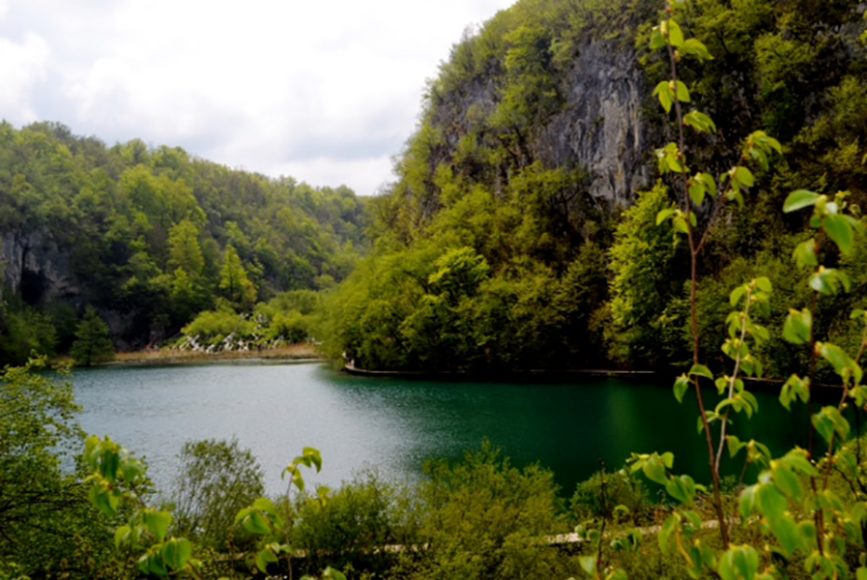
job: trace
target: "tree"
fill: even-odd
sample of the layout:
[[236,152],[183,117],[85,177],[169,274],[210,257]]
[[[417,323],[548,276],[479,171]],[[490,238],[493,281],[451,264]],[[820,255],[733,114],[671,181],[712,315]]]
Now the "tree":
[[74,417],[81,410],[75,403],[71,384],[65,382],[55,382],[39,371],[44,369],[44,360],[33,360],[23,367],[8,369],[0,374],[0,577],[60,577],[71,573],[76,577],[103,576],[93,568],[110,555],[112,548],[111,532],[88,503],[86,490],[73,474],[64,473],[62,465],[70,463],[82,444],[83,434]]
[[256,287],[249,279],[240,258],[232,245],[228,245],[225,251],[223,267],[221,271],[219,287],[224,297],[234,305],[245,310],[250,309],[256,301],[257,293]]
[[83,319],[76,330],[76,339],[73,344],[71,353],[77,365],[89,366],[114,359],[114,347],[110,337],[109,328],[93,308],[88,306]]
[[186,219],[172,227],[169,233],[169,260],[168,265],[171,270],[182,269],[189,277],[196,278],[201,275],[204,267],[204,260],[199,241],[199,230],[193,222]]

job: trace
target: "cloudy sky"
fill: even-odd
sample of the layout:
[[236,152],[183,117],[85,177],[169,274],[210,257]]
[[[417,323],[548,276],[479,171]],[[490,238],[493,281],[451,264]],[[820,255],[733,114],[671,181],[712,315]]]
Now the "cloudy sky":
[[110,145],[137,137],[152,145],[179,145],[194,155],[235,167],[277,176],[286,174],[315,185],[348,185],[361,194],[371,194],[391,179],[391,162],[415,127],[426,79],[435,77],[440,64],[468,26],[478,26],[515,0],[0,0],[0,117],[18,126],[37,120],[60,121],[79,135],[95,135]]

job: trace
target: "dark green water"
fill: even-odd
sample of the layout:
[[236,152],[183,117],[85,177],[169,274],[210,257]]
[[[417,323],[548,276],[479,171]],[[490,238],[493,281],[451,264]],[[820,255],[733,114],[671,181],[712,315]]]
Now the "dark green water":
[[[87,432],[111,436],[148,461],[152,477],[161,489],[167,489],[177,468],[176,456],[185,440],[237,437],[242,446],[252,449],[264,468],[269,493],[283,490],[279,472],[305,445],[319,448],[324,456],[324,470],[314,481],[334,486],[365,467],[377,467],[388,479],[418,481],[423,463],[428,458],[457,459],[488,437],[519,465],[537,462],[553,470],[564,492],[605,464],[610,468],[620,467],[631,452],[672,451],[676,455],[675,469],[706,480],[707,462],[703,438],[696,433],[696,404],[690,395],[681,406],[672,397],[670,385],[612,379],[587,379],[570,383],[456,383],[351,377],[314,364],[295,365],[224,365],[148,368],[103,369],[77,372],[73,379],[78,400],[85,408],[81,421]],[[759,438],[779,452],[795,443],[806,444],[806,412],[787,414],[778,403],[775,392],[757,393],[762,411],[750,421],[740,417],[733,431],[743,439]]]

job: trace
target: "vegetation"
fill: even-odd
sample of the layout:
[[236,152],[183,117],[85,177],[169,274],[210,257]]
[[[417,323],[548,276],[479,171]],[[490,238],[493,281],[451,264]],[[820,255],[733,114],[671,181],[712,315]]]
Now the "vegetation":
[[76,339],[72,346],[71,353],[76,364],[83,366],[90,366],[94,364],[111,360],[114,355],[114,348],[110,338],[108,327],[93,308],[88,308],[76,331]]
[[75,137],[65,126],[40,122],[18,130],[3,122],[0,126],[0,269],[3,277],[0,305],[0,363],[24,363],[33,352],[51,355],[70,352],[78,324],[90,306],[109,324],[113,342],[120,351],[154,345],[174,336],[201,311],[227,306],[247,316],[258,301],[268,301],[283,291],[326,288],[345,277],[364,245],[365,206],[348,188],[314,188],[289,178],[273,179],[230,169],[188,156],[182,149],[166,147],[150,149],[138,140],[109,147],[93,138]]
[[[398,181],[387,195],[374,201],[376,241],[373,253],[329,299],[325,315],[330,319],[321,335],[332,357],[345,353],[362,368],[472,370],[602,366],[666,369],[680,365],[692,347],[691,330],[689,244],[655,228],[656,212],[669,202],[669,193],[652,183],[626,207],[590,195],[594,174],[568,154],[551,157],[580,115],[581,104],[570,101],[583,54],[601,50],[629,56],[634,47],[648,88],[642,110],[646,161],[652,163],[653,149],[677,138],[663,111],[651,105],[651,88],[670,78],[670,62],[648,50],[651,22],[658,6],[654,2],[525,0],[492,18],[478,33],[462,39],[429,88],[420,125],[397,164]],[[745,272],[763,272],[788,300],[804,292],[793,284],[785,263],[801,236],[803,221],[778,213],[786,194],[800,186],[825,191],[849,190],[851,203],[863,206],[867,183],[864,161],[867,130],[863,10],[854,2],[694,0],[679,8],[679,17],[715,58],[701,63],[682,53],[678,73],[694,105],[708,117],[688,116],[685,120],[699,127],[712,117],[716,131],[699,135],[690,151],[695,165],[714,175],[737,165],[749,170],[755,199],[748,212],[737,212],[738,201],[720,206],[703,243],[696,273],[700,288],[716,288],[719,297],[744,279]],[[711,297],[699,299],[700,353],[722,363],[712,338],[725,329],[725,313]],[[763,168],[755,157],[740,161],[743,142],[758,127],[778,139],[786,159]],[[779,340],[763,348],[776,377],[797,366],[793,350]],[[853,271],[853,293],[837,299],[855,306],[867,280],[860,269]],[[782,324],[785,310],[773,310],[769,324]]]
[[[457,464],[431,463],[420,486],[406,491],[369,476],[334,490],[306,487],[305,472],[323,467],[319,451],[308,447],[283,470],[289,488],[283,497],[261,497],[261,474],[252,455],[233,442],[188,443],[172,506],[154,506],[144,465],[111,439],[87,438],[78,471],[63,468],[65,453],[83,443],[70,390],[27,368],[7,370],[0,383],[0,574],[233,576],[313,574],[322,577],[590,577],[838,578],[867,576],[867,442],[856,427],[867,407],[861,362],[867,348],[864,223],[866,105],[862,7],[852,2],[668,1],[657,24],[614,35],[623,18],[640,18],[638,3],[525,0],[460,45],[431,88],[427,112],[399,167],[400,181],[374,208],[384,229],[370,258],[322,303],[330,349],[368,368],[494,369],[584,363],[603,353],[623,364],[682,367],[673,396],[696,400],[699,435],[706,441],[709,486],[676,471],[671,452],[633,454],[622,471],[601,471],[578,487],[568,508],[560,498],[551,473],[535,465],[518,470],[487,444]],[[599,41],[646,45],[643,65],[660,106],[657,183],[616,221],[585,194],[582,168],[547,166],[535,147],[542,123],[562,106],[562,79],[586,32]],[[184,301],[209,286],[221,299],[183,328],[186,341],[211,347],[297,340],[309,332],[320,297],[308,292],[287,292],[254,306],[267,275],[242,257],[242,233],[230,227],[222,252],[196,247],[184,186],[138,165],[121,175],[119,185],[169,237],[162,254]],[[779,391],[782,406],[809,405],[811,442],[774,457],[764,443],[737,436],[735,419],[759,412],[749,381],[767,372],[788,377]],[[497,99],[490,110],[467,110],[463,125],[444,127],[441,116],[468,83],[494,77]],[[149,254],[151,239],[145,235],[129,266],[154,276],[125,279],[132,287],[165,274]],[[89,311],[75,342],[85,353],[106,335],[95,311]],[[816,409],[814,387],[821,380],[838,385],[839,402]],[[721,479],[723,461],[742,461],[741,480],[727,487]],[[179,212],[148,212],[146,201],[177,200]],[[46,314],[21,303],[14,315],[44,321]],[[650,505],[644,486],[664,491],[664,500]],[[145,196],[148,182],[164,196]]]

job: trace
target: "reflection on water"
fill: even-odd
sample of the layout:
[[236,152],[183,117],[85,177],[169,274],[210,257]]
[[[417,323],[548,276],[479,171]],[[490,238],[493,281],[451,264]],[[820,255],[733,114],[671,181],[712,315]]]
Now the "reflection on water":
[[[456,459],[488,437],[519,465],[537,462],[552,469],[565,492],[570,493],[576,483],[598,469],[602,461],[609,469],[621,466],[630,453],[669,450],[676,454],[675,468],[705,480],[707,461],[703,439],[696,431],[697,408],[689,396],[678,406],[669,386],[608,379],[587,379],[568,384],[451,383],[347,376],[315,364],[294,365],[228,365],[82,370],[73,377],[78,401],[85,407],[80,422],[89,433],[109,435],[149,461],[151,474],[160,489],[166,489],[178,467],[176,456],[185,440],[237,437],[241,445],[252,449],[265,470],[267,490],[273,494],[285,488],[279,477],[282,469],[305,445],[322,450],[324,470],[314,481],[334,486],[366,467],[376,467],[388,478],[405,481],[418,480],[424,460],[433,457]],[[758,394],[762,412],[753,419],[739,418],[734,432],[746,439],[756,436],[779,451],[799,441],[807,421],[805,413],[786,414],[771,392]]]

